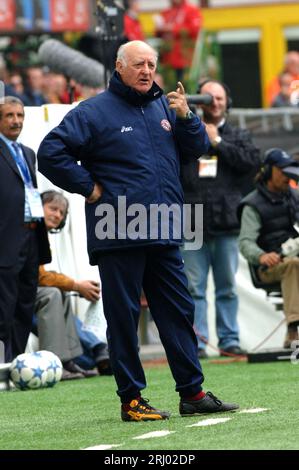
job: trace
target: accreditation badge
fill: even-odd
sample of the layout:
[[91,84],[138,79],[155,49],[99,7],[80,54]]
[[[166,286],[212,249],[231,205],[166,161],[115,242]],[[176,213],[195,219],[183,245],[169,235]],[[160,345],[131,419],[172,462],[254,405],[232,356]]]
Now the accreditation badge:
[[27,193],[28,201],[32,218],[36,218],[36,219],[45,217],[44,216],[43,206],[42,204],[41,197],[39,192],[36,188],[33,187],[27,188]]
[[217,156],[208,156],[204,155],[198,159],[198,176],[201,178],[215,178],[217,175],[218,160]]

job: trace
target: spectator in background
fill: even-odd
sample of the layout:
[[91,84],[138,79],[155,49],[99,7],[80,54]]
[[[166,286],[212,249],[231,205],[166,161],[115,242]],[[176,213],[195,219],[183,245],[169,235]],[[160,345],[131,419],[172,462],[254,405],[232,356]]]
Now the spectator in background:
[[278,79],[280,88],[280,91],[276,96],[271,105],[271,107],[283,107],[296,106],[296,108],[299,104],[299,99],[297,102],[293,102],[292,99],[292,94],[294,90],[295,89],[291,86],[294,82],[293,76],[288,72],[283,72],[279,77]]
[[22,76],[19,72],[15,71],[11,71],[9,75],[9,79],[8,83],[12,88],[15,93],[19,96],[22,96],[24,93],[24,85]]
[[22,130],[24,119],[24,105],[17,97],[7,96],[0,102],[0,211],[1,215],[0,228],[0,338],[5,347],[5,361],[10,362],[19,354],[24,352],[31,329],[34,305],[38,281],[38,264],[50,262],[51,258],[43,216],[43,212],[35,174],[35,155],[32,149],[18,143],[17,140]]
[[182,165],[181,173],[186,204],[203,204],[203,246],[197,250],[183,250],[183,257],[191,295],[195,303],[195,317],[194,324],[198,340],[198,355],[202,358],[208,357],[205,348],[209,337],[208,332],[207,312],[208,306],[206,295],[209,269],[212,268],[215,287],[216,329],[218,337],[218,344],[221,354],[241,355],[245,353],[239,346],[239,331],[237,322],[238,302],[235,278],[238,266],[238,245],[237,238],[240,226],[237,216],[237,208],[245,188],[253,188],[253,176],[257,171],[260,163],[258,150],[254,145],[248,132],[232,126],[227,122],[227,113],[232,104],[229,88],[223,84],[213,79],[206,79],[200,86],[199,93],[212,95],[214,101],[209,105],[202,105],[203,118],[209,138],[211,146],[207,154],[203,156],[197,161],[192,161]]
[[[282,72],[289,73],[294,81],[299,79],[299,51],[290,51],[286,53],[284,61],[284,66]],[[280,80],[281,74],[277,75],[279,76],[273,78],[267,86],[266,95],[268,105],[270,106],[281,91],[281,87]]]
[[160,73],[156,72],[154,78],[155,83],[163,90],[164,90],[165,86],[163,75]]
[[33,66],[26,69],[25,84],[24,102],[25,106],[40,106],[46,104],[46,100],[43,94],[44,90],[44,75],[42,67],[37,66]]
[[[98,301],[100,292],[98,282],[87,280],[77,281],[61,273],[39,266],[39,285],[35,305],[35,312],[37,316],[37,326],[40,349],[52,351],[61,359],[64,368],[63,379],[91,377],[97,374],[93,371],[83,369],[75,363],[76,358],[82,355],[83,351],[78,334],[82,328],[82,322],[75,322],[70,297],[66,296],[66,292],[76,291],[87,300],[94,302]],[[42,197],[45,219],[45,224],[48,231],[60,231],[63,227],[67,216],[68,202],[64,196],[56,191],[51,190],[42,193]],[[87,332],[83,334],[86,346],[90,343],[93,351],[88,355],[94,358],[93,364],[97,366],[99,373],[105,373],[109,366],[109,358],[106,344],[100,342],[95,339],[90,340],[90,336]],[[78,361],[84,364],[84,357]]]
[[127,41],[136,40],[143,40],[145,39],[140,22],[138,17],[139,9],[139,0],[126,0],[125,5],[126,10],[124,16],[124,35]]
[[46,102],[53,104],[62,104],[62,98],[67,90],[67,81],[66,77],[62,74],[58,74],[51,71],[45,67],[43,69],[44,74],[43,89],[43,94]]
[[171,7],[162,12],[154,17],[156,25],[155,35],[162,39],[161,50],[161,64],[170,66],[176,73],[176,80],[182,80],[185,70],[190,67],[192,59],[195,42],[202,25],[202,15],[199,8],[190,4],[185,0],[171,0]]
[[299,191],[289,187],[290,177],[299,179],[299,163],[280,148],[272,148],[265,153],[264,165],[257,177],[257,188],[243,199],[238,209],[238,214],[241,221],[241,229],[239,239],[240,250],[243,255],[252,265],[256,266],[260,279],[265,283],[281,282],[284,310],[288,327],[287,335],[284,344],[284,348],[290,348],[292,341],[298,340],[299,312],[299,255],[291,257],[282,257],[280,246],[290,238],[298,238],[298,234],[293,225],[299,222]]
[[60,99],[63,104],[72,104],[70,103],[81,101],[91,97],[95,96],[103,90],[102,88],[98,87],[96,88],[83,85],[80,84],[73,79],[70,79],[69,83],[60,96]]
[[7,78],[5,85],[5,95],[8,96],[14,96],[18,98],[24,103],[26,102],[26,98],[24,94],[24,87],[23,78],[21,74],[17,71],[14,71],[10,72]]

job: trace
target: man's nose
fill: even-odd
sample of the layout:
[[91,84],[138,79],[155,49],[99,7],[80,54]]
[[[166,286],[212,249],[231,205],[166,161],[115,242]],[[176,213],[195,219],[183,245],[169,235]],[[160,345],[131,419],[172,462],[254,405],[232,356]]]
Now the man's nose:
[[144,64],[142,71],[145,73],[149,73],[150,69],[148,64]]
[[22,122],[22,118],[17,115],[13,115],[13,119],[12,120],[14,124],[20,124]]

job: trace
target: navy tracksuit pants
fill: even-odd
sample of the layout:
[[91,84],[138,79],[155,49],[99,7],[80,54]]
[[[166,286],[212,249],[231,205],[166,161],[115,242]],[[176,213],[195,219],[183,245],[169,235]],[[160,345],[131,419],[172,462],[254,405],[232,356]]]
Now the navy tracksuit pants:
[[140,300],[142,287],[146,296],[151,313],[159,332],[176,385],[176,389],[182,397],[189,397],[201,391],[201,385],[204,379],[197,355],[197,339],[193,330],[194,310],[193,301],[189,293],[180,250],[178,246],[161,246],[149,245],[144,247],[132,248],[101,254],[99,260],[99,269],[102,285],[102,294],[104,310],[108,326],[108,339],[111,361],[118,388],[117,392],[124,404],[140,395],[140,391],[146,387],[146,381],[143,369],[139,358],[137,330],[140,313]]

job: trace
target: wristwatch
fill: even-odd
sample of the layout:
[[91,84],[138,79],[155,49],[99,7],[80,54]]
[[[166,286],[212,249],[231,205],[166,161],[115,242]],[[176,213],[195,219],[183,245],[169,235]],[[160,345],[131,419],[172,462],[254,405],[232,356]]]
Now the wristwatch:
[[220,136],[216,136],[214,140],[211,143],[212,147],[216,147],[220,144],[218,143],[221,143],[222,139]]
[[195,115],[190,109],[186,112],[185,119],[187,120],[192,119]]

